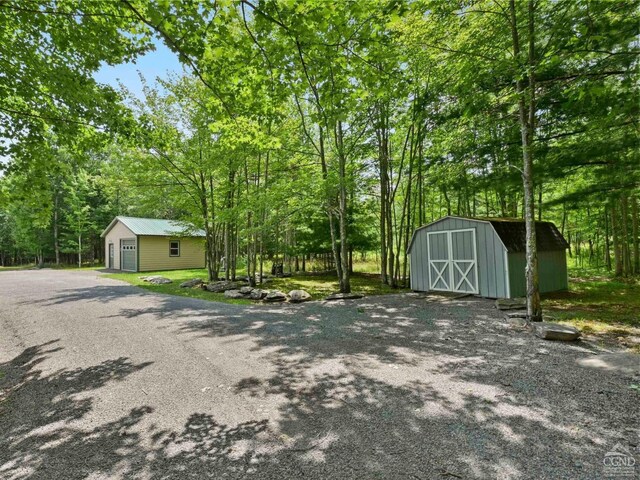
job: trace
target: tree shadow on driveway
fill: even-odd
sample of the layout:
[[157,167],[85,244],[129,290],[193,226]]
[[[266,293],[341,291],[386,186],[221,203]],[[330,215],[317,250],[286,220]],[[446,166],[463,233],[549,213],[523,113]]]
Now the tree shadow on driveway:
[[124,298],[140,298],[156,294],[135,286],[122,284],[123,285],[97,285],[81,288],[75,288],[64,290],[53,296],[47,296],[41,299],[30,299],[19,303],[19,305],[36,305],[45,307],[49,307],[58,305],[73,304],[77,302],[93,302],[106,303],[118,301]]
[[141,475],[153,478],[201,478],[212,475],[205,470],[208,466],[222,470],[234,471],[237,467],[225,466],[225,462],[244,466],[248,459],[241,455],[231,458],[231,447],[244,440],[252,439],[266,429],[266,421],[251,421],[231,427],[217,423],[211,415],[196,412],[187,419],[183,431],[175,432],[150,428],[142,431],[139,427],[144,417],[154,412],[152,407],[142,404],[131,409],[127,415],[88,430],[77,426],[77,422],[95,408],[95,398],[85,395],[111,382],[122,382],[130,375],[147,367],[151,362],[135,364],[124,358],[106,361],[90,367],[58,371],[45,376],[37,367],[48,357],[62,350],[54,342],[27,348],[16,358],[0,365],[0,370],[4,375],[0,381],[0,479],[39,479],[132,478]]
[[637,428],[637,394],[628,388],[630,377],[575,368],[572,361],[590,354],[584,347],[545,343],[522,332],[508,330],[486,300],[465,299],[431,306],[401,295],[396,298],[368,298],[357,302],[257,307],[207,304],[195,300],[157,297],[156,306],[123,309],[116,314],[134,321],[145,315],[173,328],[179,334],[210,342],[241,337],[251,341],[250,350],[237,350],[238,357],[256,351],[265,368],[238,380],[232,388],[240,403],[247,399],[280,399],[275,419],[257,412],[254,420],[234,425],[219,423],[214,412],[193,411],[180,431],[162,430],[144,425],[143,419],[152,413],[151,405],[134,405],[127,415],[86,430],[73,424],[97,407],[91,397],[76,394],[91,392],[112,381],[126,381],[128,376],[147,367],[121,358],[84,368],[43,375],[36,367],[46,356],[57,354],[55,344],[33,347],[0,368],[8,373],[0,387],[9,391],[0,414],[0,477],[11,479],[141,478],[156,479],[257,478],[602,478],[602,457],[618,441],[634,441],[624,437],[625,429]]

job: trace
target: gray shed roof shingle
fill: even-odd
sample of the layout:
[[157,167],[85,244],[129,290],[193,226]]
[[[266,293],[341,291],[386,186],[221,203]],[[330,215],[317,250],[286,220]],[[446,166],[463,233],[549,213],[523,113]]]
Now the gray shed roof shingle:
[[100,237],[104,237],[119,220],[123,224],[136,235],[151,236],[171,236],[194,237],[205,237],[205,232],[201,229],[199,229],[190,223],[172,220],[117,216],[102,233]]
[[[526,252],[526,229],[524,220],[516,219],[494,219],[490,218],[485,220],[489,221],[509,252]],[[551,222],[535,221],[537,251],[543,251],[564,250],[568,248],[568,244],[555,225]],[[478,220],[484,220],[479,218]]]

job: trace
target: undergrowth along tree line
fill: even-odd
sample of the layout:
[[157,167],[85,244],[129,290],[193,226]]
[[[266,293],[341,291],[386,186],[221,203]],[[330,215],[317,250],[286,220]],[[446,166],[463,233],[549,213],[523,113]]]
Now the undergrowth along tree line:
[[[206,231],[209,277],[232,276],[242,266],[253,280],[275,260],[300,269],[314,254],[335,271],[342,291],[349,291],[352,260],[359,252],[378,251],[381,281],[393,286],[406,284],[408,273],[406,249],[415,228],[445,215],[496,216],[554,220],[568,240],[577,265],[609,268],[620,277],[640,272],[638,220],[639,153],[638,146],[638,12],[632,2],[574,1],[321,1],[148,2],[124,0],[120,2],[5,2],[0,5],[0,46],[6,54],[0,66],[0,135],[5,166],[0,185],[0,259],[4,265],[35,260],[39,263],[101,259],[105,253],[98,234],[115,214],[189,220]],[[183,62],[186,74],[147,84],[142,98],[93,80],[99,64],[129,62],[161,41]],[[535,250],[529,237],[530,315],[539,313],[535,292]],[[230,267],[221,272],[222,257]]]

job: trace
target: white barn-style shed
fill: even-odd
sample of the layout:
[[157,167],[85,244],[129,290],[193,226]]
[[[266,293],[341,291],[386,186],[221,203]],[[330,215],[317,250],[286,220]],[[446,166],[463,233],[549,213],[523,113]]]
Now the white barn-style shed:
[[[420,228],[414,232],[409,248],[411,289],[417,291],[444,291],[475,294],[490,298],[512,298],[526,295],[525,261],[526,231],[524,221],[519,219],[491,218],[471,218],[448,216]],[[552,222],[536,222],[539,270],[539,284],[541,293],[568,289],[566,257],[567,242]]]

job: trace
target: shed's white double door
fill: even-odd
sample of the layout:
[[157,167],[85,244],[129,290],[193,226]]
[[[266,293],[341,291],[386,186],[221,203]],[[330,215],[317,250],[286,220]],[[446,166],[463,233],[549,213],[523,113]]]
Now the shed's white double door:
[[428,274],[430,290],[446,291],[479,294],[477,266],[477,253],[475,229],[460,229],[427,233],[428,263]]

